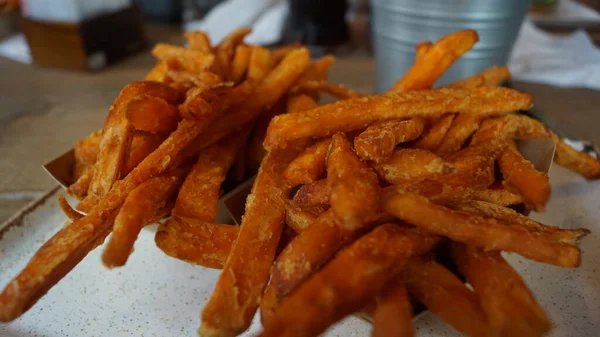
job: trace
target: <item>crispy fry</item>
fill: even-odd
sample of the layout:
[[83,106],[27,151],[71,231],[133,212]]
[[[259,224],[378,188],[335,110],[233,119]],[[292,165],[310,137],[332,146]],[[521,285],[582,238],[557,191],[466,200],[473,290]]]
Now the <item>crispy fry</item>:
[[153,56],[160,61],[166,62],[169,66],[169,68],[180,69],[194,73],[199,73],[209,68],[213,63],[215,59],[214,55],[197,50],[187,49],[187,48],[161,43],[157,43],[151,52]]
[[83,217],[83,215],[72,208],[62,193],[58,193],[58,199],[59,205],[64,214],[72,221],[74,221]]
[[501,221],[453,211],[442,206],[438,206],[430,202],[426,198],[398,189],[392,190],[386,190],[386,194],[382,198],[384,211],[397,217],[409,223],[422,228],[432,233],[446,236],[455,241],[461,242],[483,248],[487,250],[502,250],[514,252],[533,260],[564,267],[575,267],[579,265],[581,256],[578,248],[562,242],[557,242],[549,233],[535,232],[528,228],[515,224],[507,225]]
[[88,170],[83,173],[76,181],[76,182],[72,184],[67,188],[66,192],[71,196],[80,200],[84,198],[87,194],[89,186],[94,174],[95,166],[91,166]]
[[442,141],[450,127],[455,117],[455,114],[447,114],[438,120],[420,139],[415,142],[414,147],[420,149],[431,151],[435,151],[439,145]]
[[567,144],[562,139],[552,132],[552,137],[557,145],[554,157],[554,161],[558,164],[581,175],[587,179],[600,179],[600,162],[586,153],[577,151]]
[[231,69],[231,63],[235,53],[237,47],[252,30],[251,28],[246,27],[242,27],[237,29],[233,31],[226,37],[221,42],[216,48],[216,60],[220,69],[225,77],[229,78],[229,76]]
[[290,185],[295,186],[302,184],[308,184],[321,178],[323,178],[326,172],[326,159],[332,139],[328,138],[316,142],[298,155],[288,166],[284,172],[284,177]]
[[125,176],[135,168],[143,159],[157,148],[165,139],[167,135],[157,134],[153,134],[142,132],[134,132],[129,152],[126,157],[125,164],[121,173],[121,176]]
[[179,106],[179,112],[182,117],[188,119],[198,119],[205,115],[212,115],[215,111],[219,113],[243,102],[249,98],[253,92],[254,88],[251,82],[246,81],[235,87],[217,87],[204,90],[195,88],[188,91],[187,97],[184,103]]
[[521,109],[528,109],[531,105],[531,97],[506,88],[481,88],[472,90],[458,89],[445,89],[426,91],[416,91],[401,93],[396,93],[352,99],[326,105],[304,112],[276,116],[270,124],[264,144],[266,149],[284,148],[288,142],[309,137],[325,137],[338,132],[346,132],[358,129],[379,120],[434,116],[444,113],[453,112],[480,115],[498,114]]
[[298,81],[299,83],[307,81],[311,81],[326,80],[327,78],[327,74],[329,69],[335,61],[335,57],[332,55],[325,55],[312,63],[306,70],[303,74]]
[[271,53],[268,49],[260,46],[253,46],[249,62],[248,68],[247,79],[254,81],[260,81],[264,79],[273,69],[274,63]]
[[378,208],[380,189],[377,176],[373,170],[359,159],[352,149],[352,146],[344,134],[338,133],[332,137],[331,144],[327,160],[327,171],[328,181],[331,186],[331,191],[330,200],[333,213],[342,221],[341,226],[346,229],[350,230],[358,228],[371,220],[376,215]]
[[419,180],[424,178],[433,177],[445,174],[455,173],[456,169],[454,165],[448,162],[431,152],[424,150],[405,148],[407,149],[398,149],[394,151],[389,159],[379,164],[372,165],[380,177],[391,184],[407,183],[411,181]]
[[312,97],[305,95],[301,94],[299,95],[294,95],[288,98],[286,111],[289,113],[299,112],[312,109],[318,106],[316,102]]
[[257,170],[264,157],[267,153],[262,144],[269,124],[272,117],[286,112],[286,102],[285,98],[281,98],[272,108],[265,111],[259,116],[254,125],[252,136],[248,143],[247,160],[249,167]]
[[489,337],[495,335],[488,322],[484,311],[476,294],[468,289],[462,281],[452,273],[441,265],[433,261],[429,261],[419,257],[415,257],[410,260],[406,267],[405,280],[409,293],[422,303],[433,313],[439,316],[456,329],[466,335],[474,337]]
[[481,121],[481,117],[472,115],[460,114],[453,121],[451,126],[448,130],[436,151],[439,155],[446,155],[460,150],[467,140],[479,127]]
[[251,57],[252,48],[246,45],[242,44],[236,47],[235,55],[233,59],[231,67],[231,71],[229,75],[229,80],[237,83],[241,82],[248,69]]
[[74,148],[74,154],[76,162],[85,165],[91,165],[96,162],[99,149],[99,145],[102,137],[102,129],[92,132],[91,134],[77,142]]
[[342,100],[359,97],[363,97],[364,95],[360,93],[353,90],[349,89],[342,85],[334,85],[330,83],[325,80],[306,80],[308,81],[303,81],[294,86],[290,91],[290,93],[295,94],[315,94],[319,92],[324,92],[329,94]]
[[479,39],[478,34],[472,30],[465,30],[447,35],[434,44],[421,59],[418,60],[412,68],[408,70],[404,77],[395,83],[393,87],[388,91],[392,92],[401,92],[411,90],[421,90],[431,88],[435,82],[459,57],[470,49]]
[[433,46],[433,43],[430,41],[424,41],[419,43],[418,43],[415,48],[415,61],[417,62],[421,61]]
[[330,202],[329,202],[331,190],[331,186],[326,179],[321,179],[305,185],[300,188],[294,196],[292,201],[294,205],[299,207],[304,208],[315,206],[328,206]]
[[194,264],[200,265],[209,268],[222,269],[233,244],[239,232],[239,227],[237,226],[209,223],[204,221],[174,216],[158,227],[155,237],[155,241],[158,247],[166,254],[172,257]]
[[521,195],[509,192],[508,190],[502,187],[503,188],[494,188],[478,190],[473,196],[474,200],[478,200],[493,203],[502,206],[509,206],[518,204],[523,203],[523,199]]
[[438,242],[438,238],[425,235],[417,230],[403,228],[395,224],[385,224],[378,227],[343,250],[321,270],[305,282],[282,303],[266,325],[260,337],[315,336],[322,332],[331,324],[356,311],[362,309],[405,264],[410,255],[421,254],[428,251]]
[[373,329],[371,337],[410,337],[414,336],[414,331],[412,323],[413,314],[411,305],[403,278],[399,275],[389,281],[384,287],[381,292],[376,298],[376,307],[372,315]]
[[495,66],[490,68],[486,69],[479,73],[473,76],[456,81],[445,86],[449,88],[476,88],[486,86],[498,86],[500,83],[510,79],[511,75],[509,68],[506,66]]
[[285,207],[286,213],[286,221],[287,225],[293,229],[297,234],[305,230],[325,211],[325,207],[318,207],[302,208],[297,206],[290,202],[288,202]]
[[275,48],[275,49],[271,50],[275,64],[277,64],[288,54],[293,50],[297,48],[302,47],[302,43],[297,42],[295,43],[294,43]]
[[169,67],[167,63],[163,61],[158,61],[156,65],[153,68],[147,75],[145,78],[146,81],[150,81],[163,82],[165,81],[167,72],[169,69]]
[[205,90],[211,88],[213,88],[224,84],[223,79],[218,75],[214,73],[208,71],[204,71],[199,73],[193,73],[185,71],[179,70],[169,70],[167,73],[167,77],[174,82],[180,85],[186,91],[194,87],[197,87],[199,91]]
[[208,54],[212,53],[212,49],[211,45],[210,40],[207,34],[201,31],[193,31],[184,33],[184,36],[192,50],[197,50]]
[[268,281],[270,267],[273,262],[284,222],[285,216],[285,199],[289,192],[284,183],[282,177],[283,170],[295,155],[294,151],[277,152],[270,152],[263,161],[253,185],[252,191],[247,200],[246,211],[242,221],[241,228],[217,283],[215,289],[202,313],[202,324],[200,328],[200,334],[204,336],[229,336],[239,334],[248,328],[255,313],[263,290]]
[[502,336],[528,337],[543,336],[550,330],[551,324],[543,309],[538,304],[522,279],[518,274],[502,257],[499,252],[487,252],[481,249],[454,242],[451,247],[453,257],[460,271],[475,290],[479,296],[481,305],[489,321],[490,326]]
[[425,124],[423,119],[416,118],[405,120],[391,120],[378,122],[370,126],[363,132],[354,139],[354,143],[355,149],[359,157],[364,160],[369,160],[377,162],[382,162],[389,158],[397,145],[401,143],[412,141],[420,136],[423,130]]
[[141,94],[131,99],[126,105],[125,112],[127,118],[133,127],[137,130],[153,133],[167,133],[172,131],[176,128],[179,117],[177,110],[174,106],[170,105],[163,99],[158,97],[154,97],[146,94]]
[[111,268],[122,266],[126,263],[141,229],[153,219],[158,211],[167,203],[169,198],[173,195],[182,183],[187,170],[177,170],[172,174],[168,174],[151,179],[141,184],[128,195],[123,205],[116,216],[113,228],[113,233],[108,242],[102,254],[102,260],[105,266]]
[[540,232],[548,233],[557,240],[568,244],[575,245],[581,238],[590,232],[586,229],[563,229],[542,224],[509,208],[483,201],[472,200],[450,205],[453,209],[478,215],[485,217],[494,218],[503,221],[508,225],[515,224]]

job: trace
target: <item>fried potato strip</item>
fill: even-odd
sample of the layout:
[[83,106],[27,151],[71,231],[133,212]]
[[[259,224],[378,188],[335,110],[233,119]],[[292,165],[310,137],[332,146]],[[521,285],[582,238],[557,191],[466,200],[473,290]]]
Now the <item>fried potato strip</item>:
[[414,147],[420,149],[431,151],[435,151],[436,150],[450,128],[455,117],[455,114],[447,114],[438,120],[430,129],[426,131],[422,137],[415,142]]
[[152,50],[152,54],[155,58],[168,64],[170,68],[180,69],[194,73],[199,73],[209,68],[213,63],[215,59],[214,55],[197,50],[188,49],[186,48],[162,43],[158,43]]
[[412,322],[413,316],[412,308],[402,275],[398,275],[388,282],[376,298],[376,306],[372,315],[373,329],[371,335],[373,337],[410,337],[414,336],[414,330]]
[[326,159],[332,139],[326,138],[318,141],[299,154],[288,166],[284,172],[284,177],[289,184],[293,186],[310,183],[324,177],[326,170]]
[[446,174],[455,173],[457,170],[453,164],[444,160],[440,157],[433,153],[425,150],[405,148],[406,149],[398,149],[394,151],[389,159],[381,163],[373,165],[373,167],[381,178],[391,184],[399,184]]
[[369,160],[377,162],[383,161],[390,157],[397,144],[408,142],[418,138],[423,131],[425,124],[424,119],[416,118],[405,120],[393,120],[378,122],[370,126],[363,132],[354,139],[354,143],[355,149],[359,157],[364,160]]
[[179,117],[177,110],[174,106],[168,104],[164,99],[144,94],[141,94],[131,99],[127,104],[125,110],[125,114],[128,120],[135,129],[152,133],[167,133],[171,132],[176,128]]

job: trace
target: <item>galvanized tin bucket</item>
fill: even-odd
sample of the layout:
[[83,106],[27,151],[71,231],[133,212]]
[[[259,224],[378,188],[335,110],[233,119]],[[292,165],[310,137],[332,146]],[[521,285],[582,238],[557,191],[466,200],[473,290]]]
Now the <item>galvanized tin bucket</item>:
[[428,40],[434,42],[443,36],[456,31],[466,29],[475,29],[479,34],[480,40],[473,49],[461,57],[436,84],[441,85],[476,73],[492,65],[505,65],[510,54],[512,47],[531,2],[531,0],[381,0],[371,0],[372,10],[372,30],[377,66],[377,92],[384,92],[410,68],[414,62],[414,49],[417,43]]

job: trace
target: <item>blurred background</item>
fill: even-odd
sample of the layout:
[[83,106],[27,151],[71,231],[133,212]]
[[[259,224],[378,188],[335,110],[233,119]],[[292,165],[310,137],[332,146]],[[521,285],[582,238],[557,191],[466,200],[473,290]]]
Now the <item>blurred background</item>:
[[215,44],[235,28],[251,25],[253,32],[246,39],[246,43],[270,46],[299,42],[309,46],[314,58],[330,52],[338,58],[330,73],[330,82],[343,84],[362,93],[384,92],[413,64],[415,44],[424,40],[435,41],[448,33],[467,28],[478,30],[480,42],[455,64],[439,81],[439,85],[473,74],[494,65],[509,65],[514,77],[508,85],[534,95],[535,107],[532,112],[564,136],[600,143],[598,108],[600,100],[600,0],[341,0],[91,0],[0,0],[0,222],[55,184],[41,169],[42,165],[72,147],[75,142],[101,125],[112,102],[124,85],[143,78],[156,62],[148,51],[158,41],[183,45],[183,31],[205,30]]

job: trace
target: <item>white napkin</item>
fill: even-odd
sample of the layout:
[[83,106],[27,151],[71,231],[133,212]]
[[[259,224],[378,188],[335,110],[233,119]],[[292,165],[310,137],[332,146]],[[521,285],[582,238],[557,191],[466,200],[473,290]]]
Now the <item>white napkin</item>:
[[567,36],[555,36],[545,33],[536,27],[527,19],[523,24],[508,64],[514,79],[524,81],[568,87],[583,87],[600,90],[600,50],[594,44],[583,30],[579,30]]

